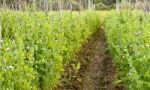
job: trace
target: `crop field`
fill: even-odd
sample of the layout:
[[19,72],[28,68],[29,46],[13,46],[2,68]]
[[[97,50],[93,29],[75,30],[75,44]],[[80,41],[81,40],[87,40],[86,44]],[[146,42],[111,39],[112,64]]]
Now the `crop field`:
[[67,64],[71,58],[81,47],[81,46],[85,41],[92,33],[96,31],[99,26],[99,22],[98,15],[94,12],[82,12],[79,14],[75,12],[71,14],[67,12],[62,12],[61,17],[58,16],[61,15],[57,13],[53,13],[46,16],[43,12],[32,13],[26,12],[22,12],[4,11],[6,12],[1,12],[0,17],[0,45],[1,50],[0,51],[0,69],[1,67],[0,76],[0,90],[36,90],[40,87],[43,90],[47,90],[55,86],[59,79],[63,70],[63,65]]
[[105,26],[106,35],[108,44],[108,47],[110,50],[114,60],[114,62],[118,69],[117,80],[114,82],[117,84],[122,83],[126,86],[128,90],[149,90],[150,88],[150,30],[149,32],[150,26],[150,15],[143,12],[137,11],[123,11],[121,12],[111,12],[112,14],[108,17],[104,26]]
[[[70,0],[66,1],[66,3],[62,0],[51,0],[46,5],[46,0],[43,2],[39,0],[38,2],[34,2],[24,1],[24,3],[19,0],[10,1],[8,0],[4,3],[5,0],[0,1],[0,90],[150,90],[150,12],[141,9],[146,8],[146,6],[140,7],[140,10],[134,10],[133,7],[130,9],[119,9],[119,5],[117,6],[120,2],[111,1],[105,1],[101,0],[101,3],[95,4],[94,0],[82,1],[79,2],[75,0],[71,2]],[[132,3],[124,2],[120,8],[130,8],[129,5],[132,5]],[[116,3],[116,10],[113,9],[109,10]],[[95,8],[107,8],[107,10],[98,10]],[[24,7],[23,7],[26,3],[30,4]],[[140,1],[144,6],[148,4],[143,3]],[[140,2],[134,4],[135,5],[139,5]],[[14,3],[21,3],[19,5]]]

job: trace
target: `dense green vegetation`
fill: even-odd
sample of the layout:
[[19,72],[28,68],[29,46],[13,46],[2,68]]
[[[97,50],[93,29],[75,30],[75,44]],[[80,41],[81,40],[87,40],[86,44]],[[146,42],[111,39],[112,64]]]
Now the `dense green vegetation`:
[[110,16],[109,16],[105,22],[105,27],[106,35],[108,42],[109,50],[110,50],[114,60],[115,65],[116,63],[117,69],[117,73],[116,84],[121,84],[125,85],[126,88],[127,86],[127,90],[149,90],[150,88],[150,30],[149,32],[150,24],[150,15],[143,12],[133,11],[126,11],[116,12],[112,11]]
[[80,12],[80,14],[77,12],[69,13],[71,12],[59,12],[62,14],[56,13],[51,13],[46,15],[42,12],[23,12],[17,11],[19,12],[9,11],[1,11],[0,16],[0,73],[0,90],[37,90],[40,88],[43,90],[51,90],[59,81],[61,74],[63,70],[63,66],[69,62],[73,56],[81,47],[81,46],[85,41],[99,26],[99,18],[96,12]]
[[[97,11],[93,11],[87,7],[91,6],[98,10],[103,9],[109,9],[115,6],[115,0],[51,0],[47,0],[43,1],[39,0],[35,1],[36,0],[0,0],[0,53],[0,90],[51,90],[59,84],[60,79],[66,65],[71,61],[74,56],[81,48],[81,47],[86,41],[100,26],[100,25],[104,24],[104,29],[106,33],[108,48],[113,58],[117,71],[115,81],[115,85],[122,85],[128,90],[150,90],[150,30],[149,32],[150,24],[150,14],[139,11],[105,11],[101,12]],[[46,5],[53,5],[47,8],[44,2],[50,2]],[[13,3],[16,7],[12,7]],[[77,12],[73,10],[81,10]],[[12,11],[6,9],[13,9]],[[83,11],[88,9],[90,11]],[[79,67],[80,63],[76,66]],[[60,1],[61,5],[58,5]],[[24,4],[26,6],[22,8]],[[52,11],[49,14],[48,11]]]

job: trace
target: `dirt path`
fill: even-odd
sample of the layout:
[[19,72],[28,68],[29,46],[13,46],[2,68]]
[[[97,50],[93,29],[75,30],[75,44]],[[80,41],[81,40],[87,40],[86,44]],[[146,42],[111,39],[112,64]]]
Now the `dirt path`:
[[112,59],[107,50],[107,46],[106,42],[105,35],[104,31],[102,29],[100,30],[99,30],[95,33],[93,35],[88,41],[86,45],[84,45],[81,51],[77,54],[76,59],[71,63],[74,64],[78,62],[82,63],[81,64],[81,67],[78,73],[74,73],[74,70],[71,69],[73,69],[72,66],[67,66],[68,70],[65,71],[68,73],[70,69],[71,70],[69,74],[65,75],[64,76],[65,79],[61,82],[63,82],[62,86],[59,87],[59,89],[57,88],[56,90],[121,90],[123,89],[116,89],[113,84],[113,82],[115,71],[114,67],[112,63]]
[[[84,54],[88,54],[84,56],[86,57],[87,56],[89,57],[91,62],[90,63],[87,67],[87,69],[84,75],[83,87],[80,88],[80,90],[114,90],[113,83],[114,72],[114,68],[112,62],[112,60],[110,56],[107,51],[107,47],[106,42],[105,35],[103,30],[99,30],[99,31],[95,33],[91,39],[91,41],[89,43],[91,48],[88,47],[87,49],[89,49],[87,53]],[[84,71],[84,68],[83,69]]]

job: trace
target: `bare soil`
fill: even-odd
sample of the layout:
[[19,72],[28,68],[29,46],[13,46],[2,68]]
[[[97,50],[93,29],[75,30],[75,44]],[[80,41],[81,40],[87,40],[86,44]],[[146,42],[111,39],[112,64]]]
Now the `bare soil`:
[[[101,29],[99,30],[93,34],[91,38],[89,38],[88,42],[84,45],[81,51],[77,54],[75,59],[67,66],[66,67],[64,75],[63,74],[61,84],[54,90],[123,90],[123,88],[116,88],[113,83],[114,79],[115,72],[115,68],[112,62],[112,58],[107,49],[107,45],[106,41],[105,34],[104,30]],[[79,62],[80,64],[80,68],[77,73],[76,70],[75,65],[76,67]]]

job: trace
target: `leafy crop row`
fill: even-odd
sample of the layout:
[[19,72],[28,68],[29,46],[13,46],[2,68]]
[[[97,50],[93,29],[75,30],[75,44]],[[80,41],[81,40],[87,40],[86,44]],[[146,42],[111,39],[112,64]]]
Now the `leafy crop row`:
[[115,80],[116,84],[122,83],[126,88],[127,86],[127,90],[149,90],[150,88],[150,15],[142,12],[134,11],[126,11],[116,12],[112,11],[110,16],[106,19],[105,24],[106,35],[107,37],[109,48],[113,57],[115,63],[118,69],[117,79]]
[[46,15],[42,12],[25,12],[1,11],[0,16],[0,90],[38,90],[40,89],[45,90],[49,90],[56,86],[63,70],[63,66],[68,63],[72,56],[79,50],[81,46],[85,41],[98,27],[99,23],[97,14],[93,12],[80,12],[80,15],[76,12],[71,13],[67,12],[53,13]]

